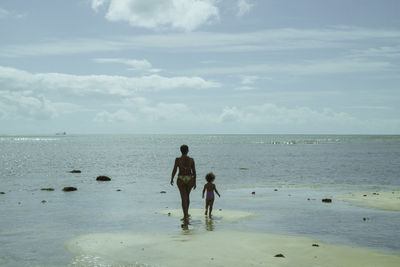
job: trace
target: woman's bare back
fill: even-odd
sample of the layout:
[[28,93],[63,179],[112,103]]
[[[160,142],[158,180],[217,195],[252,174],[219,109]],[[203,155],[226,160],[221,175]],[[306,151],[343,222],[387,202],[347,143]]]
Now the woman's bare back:
[[179,169],[178,176],[182,176],[191,175],[193,174],[193,159],[187,156],[181,156],[183,157],[176,158],[175,164]]

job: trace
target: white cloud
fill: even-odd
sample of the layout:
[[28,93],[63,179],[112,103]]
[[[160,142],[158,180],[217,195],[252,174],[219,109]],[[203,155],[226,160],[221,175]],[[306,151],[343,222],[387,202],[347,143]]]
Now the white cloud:
[[104,6],[105,3],[109,1],[110,0],[91,0],[91,5],[92,9],[96,11],[97,13],[99,9],[99,8],[103,6]]
[[24,15],[23,14],[19,14],[15,12],[11,11],[1,8],[0,9],[0,19],[6,19],[13,18],[20,19],[24,17]]
[[22,92],[0,91],[0,119],[10,119],[19,118],[39,120],[45,120],[54,118],[60,115],[75,112],[81,111],[84,109],[77,105],[69,103],[59,102],[53,102],[48,99],[42,95],[35,95],[31,92],[28,91]]
[[224,74],[262,73],[289,73],[292,75],[307,75],[326,74],[345,73],[368,72],[380,71],[387,70],[392,67],[392,63],[384,61],[371,61],[355,59],[343,58],[341,59],[326,60],[314,61],[310,61],[293,64],[264,64],[241,66],[229,66],[201,68],[190,70],[192,72],[204,75],[213,74],[213,75]]
[[258,76],[250,75],[246,75],[242,77],[242,79],[241,84],[246,85],[250,85],[256,83],[254,82],[260,78]]
[[152,68],[152,64],[148,61],[145,59],[140,60],[134,59],[113,58],[97,58],[93,60],[98,63],[117,63],[124,64],[130,67],[129,69],[134,71],[138,71],[157,72],[161,72],[159,71],[161,70]]
[[35,74],[13,68],[3,67],[0,66],[0,90],[34,90],[38,92],[62,92],[65,94],[69,94],[81,96],[89,94],[103,94],[108,95],[131,96],[140,91],[154,91],[171,89],[176,88],[192,88],[197,89],[205,88],[220,87],[219,83],[211,81],[207,81],[200,77],[186,77],[182,76],[174,77],[166,77],[154,74],[152,75],[137,77],[114,76],[108,75],[76,75],[57,73],[41,73]]
[[[313,29],[296,29],[284,28],[282,29],[272,29],[254,32],[236,33],[200,32],[138,35],[132,36],[123,36],[106,39],[89,39],[51,40],[41,43],[32,43],[20,45],[10,45],[0,46],[0,56],[5,57],[56,55],[87,53],[106,51],[143,50],[159,49],[163,51],[182,53],[183,52],[216,52],[221,53],[244,52],[273,51],[294,51],[310,49],[319,49],[326,50],[334,48],[347,50],[352,46],[352,52],[356,51],[357,47],[364,47],[367,42],[372,49],[375,47],[390,46],[400,41],[400,31],[392,30],[382,30],[358,28],[335,28]],[[398,48],[392,48],[396,50],[398,55]]]
[[246,0],[237,0],[238,11],[237,15],[239,16],[243,16],[249,13],[251,9],[253,6],[254,5],[248,2],[250,1]]
[[[199,27],[204,24],[208,23],[219,16],[218,8],[213,3],[213,1],[209,0],[145,0],[107,0],[110,2],[108,10],[106,14],[106,18],[111,21],[128,21],[132,26],[153,29],[160,29],[168,27],[178,29],[182,29],[186,31],[191,31]],[[104,5],[105,0],[92,0],[92,7],[96,12],[99,7]]]
[[99,122],[123,122],[142,121],[155,122],[176,120],[183,121],[188,121],[195,120],[196,116],[193,115],[187,105],[179,103],[162,103],[152,104],[145,100],[141,99],[131,99],[129,102],[134,105],[124,105],[125,107],[114,112],[104,111],[99,112],[95,117],[94,121]]
[[219,117],[219,122],[239,122],[243,120],[243,116],[242,111],[241,111],[236,107],[225,107]]
[[94,119],[95,122],[131,122],[136,120],[135,115],[128,111],[123,109],[119,109],[121,110],[114,112],[103,111],[98,113]]
[[320,126],[322,130],[324,126],[331,125],[341,126],[346,125],[350,125],[355,122],[360,123],[357,119],[348,114],[341,112],[336,112],[331,109],[327,108],[320,111],[314,110],[307,107],[300,107],[290,108],[280,107],[274,104],[266,103],[266,104],[254,106],[248,106],[240,108],[236,107],[225,107],[219,117],[219,122],[223,123],[230,122],[240,123],[245,125],[249,124],[270,125],[268,126],[279,125],[300,125],[305,126],[307,125]]

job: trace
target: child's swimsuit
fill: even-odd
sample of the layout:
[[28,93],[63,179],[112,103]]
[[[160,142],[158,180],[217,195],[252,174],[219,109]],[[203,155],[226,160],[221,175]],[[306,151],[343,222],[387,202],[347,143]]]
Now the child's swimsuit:
[[214,199],[214,190],[213,189],[211,190],[207,190],[206,200],[209,200]]

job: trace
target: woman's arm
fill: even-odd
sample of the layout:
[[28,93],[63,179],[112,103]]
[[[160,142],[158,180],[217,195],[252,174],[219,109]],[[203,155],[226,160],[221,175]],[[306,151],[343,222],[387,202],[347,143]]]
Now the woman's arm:
[[174,181],[174,177],[177,171],[178,163],[178,158],[176,158],[175,161],[174,166],[172,171],[170,184],[173,185]]
[[193,189],[196,189],[196,172],[194,159],[192,159],[192,176],[194,179],[194,184]]

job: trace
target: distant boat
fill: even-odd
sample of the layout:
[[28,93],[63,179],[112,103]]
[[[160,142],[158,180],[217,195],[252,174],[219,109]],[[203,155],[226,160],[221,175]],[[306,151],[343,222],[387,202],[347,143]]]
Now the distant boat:
[[58,132],[60,133],[56,133],[56,135],[66,135],[68,133],[64,132]]

